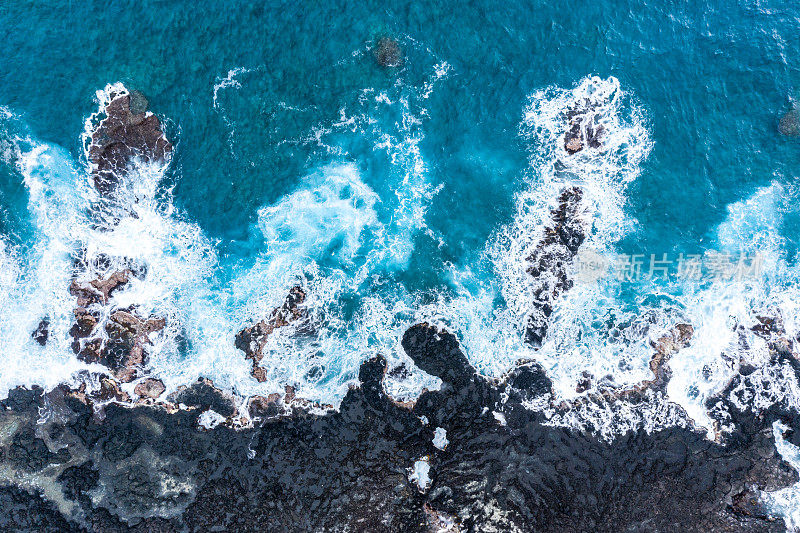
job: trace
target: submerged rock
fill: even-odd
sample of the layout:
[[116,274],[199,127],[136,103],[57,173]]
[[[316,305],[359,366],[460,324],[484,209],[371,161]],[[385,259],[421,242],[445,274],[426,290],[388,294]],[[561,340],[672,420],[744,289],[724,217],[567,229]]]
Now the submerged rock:
[[399,44],[395,39],[388,37],[381,37],[377,42],[373,50],[373,55],[377,63],[383,67],[397,67],[401,65],[403,61],[403,55]]
[[780,134],[787,136],[800,136],[800,110],[793,108],[782,116],[779,121],[778,127]]
[[148,110],[149,106],[149,102],[142,92],[137,90],[133,90],[130,94],[130,112],[134,115],[139,115],[144,114]]

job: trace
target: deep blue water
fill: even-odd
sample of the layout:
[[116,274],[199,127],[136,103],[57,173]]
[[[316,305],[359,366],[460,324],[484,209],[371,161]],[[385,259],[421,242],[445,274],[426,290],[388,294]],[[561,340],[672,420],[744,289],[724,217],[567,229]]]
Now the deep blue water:
[[[591,75],[617,78],[625,99],[620,115],[639,114],[652,149],[621,192],[628,231],[611,239],[611,253],[699,253],[720,247],[719,228],[732,221],[730,208],[773,186],[771,201],[743,215],[747,226],[771,230],[769,241],[780,240],[778,256],[791,261],[800,233],[795,187],[800,150],[797,138],[780,136],[776,125],[800,90],[800,11],[786,2],[590,2],[566,5],[552,2],[437,2],[211,2],[204,5],[182,2],[4,2],[0,7],[0,102],[31,138],[67,149],[77,169],[82,165],[81,135],[86,118],[98,108],[95,92],[115,81],[144,92],[177,148],[160,188],[163,201],[177,209],[172,219],[196,225],[220,257],[201,277],[209,286],[202,294],[175,288],[175,305],[186,319],[202,301],[233,316],[230,324],[207,332],[193,322],[179,355],[186,361],[213,335],[228,335],[253,316],[247,304],[286,281],[258,264],[288,260],[287,275],[313,261],[320,269],[318,276],[340,276],[347,280],[324,310],[333,336],[353,348],[352,330],[364,330],[361,340],[380,334],[361,324],[366,299],[374,296],[388,306],[401,301],[407,307],[381,316],[376,325],[394,329],[415,316],[416,309],[441,297],[485,295],[490,307],[467,311],[454,304],[443,319],[459,332],[478,364],[495,373],[511,363],[508,353],[495,365],[497,339],[487,339],[513,288],[498,289],[498,266],[486,255],[518,215],[518,194],[536,189],[541,138],[520,133],[531,96],[547,87],[571,90]],[[547,367],[574,378],[586,364],[603,371],[641,366],[642,361],[593,359],[593,348],[615,344],[601,331],[633,319],[660,297],[636,286],[609,289],[578,335],[588,348],[567,363],[542,355]],[[6,164],[0,176],[0,227],[9,245],[24,251],[44,246],[30,211],[33,200],[18,168]],[[324,368],[307,374],[303,358],[291,380],[324,375],[308,396],[328,398],[321,390],[333,382],[339,387],[354,377],[355,362],[336,356],[342,344],[312,346]],[[376,63],[370,50],[381,35],[396,38],[405,56],[401,67],[387,70]],[[670,286],[663,290],[687,309],[699,298]],[[250,387],[215,375],[229,360],[197,370],[246,391]],[[356,175],[359,179],[340,186],[330,186],[329,176]],[[374,349],[395,350],[393,332]],[[243,279],[249,290],[230,289]],[[735,238],[749,239],[739,228]]]

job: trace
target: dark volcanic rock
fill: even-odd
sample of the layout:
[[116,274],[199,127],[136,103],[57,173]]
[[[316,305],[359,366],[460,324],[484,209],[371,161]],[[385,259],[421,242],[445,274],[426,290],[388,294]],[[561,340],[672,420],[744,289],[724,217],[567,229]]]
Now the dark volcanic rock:
[[564,114],[564,118],[567,124],[567,130],[564,136],[564,149],[570,155],[574,154],[582,150],[586,147],[595,148],[600,148],[602,145],[602,137],[605,131],[603,125],[598,122],[598,115],[597,104],[586,99],[575,102]]
[[534,347],[540,347],[547,332],[549,318],[553,311],[554,301],[574,284],[568,272],[580,246],[586,238],[586,228],[581,216],[581,203],[583,195],[581,189],[572,187],[563,190],[558,200],[558,206],[551,212],[552,222],[544,231],[544,237],[527,259],[528,265],[527,272],[533,277],[534,291],[534,301],[526,329],[526,341]]
[[0,530],[10,532],[70,533],[82,531],[77,525],[70,522],[60,515],[55,505],[43,499],[37,494],[32,494],[16,487],[5,485],[0,485]]
[[[0,490],[0,523],[4,530],[90,531],[431,531],[433,520],[453,518],[462,531],[518,531],[783,532],[783,522],[770,519],[752,498],[757,489],[773,490],[796,481],[798,475],[779,459],[772,442],[771,423],[779,418],[798,432],[800,417],[777,406],[757,414],[738,411],[723,399],[735,429],[724,446],[708,441],[702,433],[682,428],[627,433],[611,443],[572,430],[544,425],[542,415],[520,407],[521,399],[549,394],[549,381],[539,367],[532,363],[516,368],[503,385],[496,386],[475,374],[451,333],[421,323],[404,334],[403,347],[420,367],[443,378],[442,390],[423,393],[411,411],[397,405],[385,395],[382,384],[387,362],[378,356],[363,363],[359,375],[360,387],[349,390],[338,411],[319,416],[301,410],[267,419],[255,427],[236,431],[222,426],[210,431],[197,430],[197,416],[208,407],[228,416],[236,407],[205,381],[184,390],[173,399],[197,408],[169,413],[162,408],[107,406],[104,421],[93,416],[90,407],[54,391],[47,396],[48,409],[57,408],[61,414],[37,424],[46,400],[41,390],[14,390],[0,406],[1,467],[23,463],[32,480],[48,471],[74,509],[64,516],[46,497],[12,487]],[[422,493],[408,478],[409,467],[424,457],[430,465],[431,487]],[[434,428],[445,428],[449,444],[443,451],[432,446]],[[71,459],[67,464],[49,449],[67,445]],[[49,434],[50,446],[41,441],[36,432]],[[681,343],[680,330],[672,340]]]
[[36,329],[32,332],[31,336],[36,342],[42,346],[46,346],[49,336],[49,330],[50,322],[48,318],[43,318],[39,323]]
[[376,61],[381,67],[397,67],[401,65],[403,61],[403,54],[398,42],[396,40],[389,37],[382,37],[377,42],[373,50],[373,54]]
[[422,323],[411,327],[404,334],[401,343],[403,348],[419,368],[428,373],[438,377],[449,383],[462,383],[474,376],[474,371],[461,351],[457,339],[450,333],[439,329],[426,323]]

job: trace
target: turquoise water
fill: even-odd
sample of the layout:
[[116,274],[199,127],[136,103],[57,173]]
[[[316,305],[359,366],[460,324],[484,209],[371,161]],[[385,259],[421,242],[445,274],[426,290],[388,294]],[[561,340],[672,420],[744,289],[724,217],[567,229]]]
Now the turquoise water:
[[[519,358],[538,358],[552,374],[562,395],[574,394],[575,382],[586,369],[624,386],[646,377],[650,336],[684,318],[696,322],[699,340],[678,371],[672,395],[702,419],[701,399],[728,375],[719,357],[727,345],[730,317],[753,318],[742,302],[778,306],[791,303],[793,257],[800,237],[796,182],[800,151],[797,139],[779,135],[776,124],[800,89],[800,13],[784,2],[687,3],[594,2],[566,7],[559,3],[433,2],[216,3],[142,2],[137,4],[63,1],[40,5],[6,1],[0,8],[4,53],[0,55],[0,105],[6,110],[5,135],[19,138],[28,168],[8,156],[0,174],[0,226],[7,245],[8,300],[28,310],[3,326],[10,342],[3,356],[17,360],[35,348],[27,336],[42,314],[54,315],[56,339],[31,366],[6,373],[3,389],[20,382],[49,381],[54,360],[67,375],[81,369],[66,349],[70,304],[63,273],[72,244],[90,239],[140,254],[153,264],[148,286],[134,290],[149,309],[169,315],[173,336],[153,345],[152,368],[171,388],[203,375],[243,394],[270,392],[292,382],[308,397],[336,403],[355,377],[359,361],[378,349],[395,365],[408,361],[397,347],[400,333],[415,319],[439,320],[458,333],[474,365],[497,376]],[[525,301],[519,271],[525,250],[545,222],[562,179],[548,134],[548,109],[586,85],[589,76],[599,76],[619,97],[610,111],[621,144],[609,154],[568,171],[592,191],[595,231],[590,243],[603,255],[704,253],[709,250],[762,250],[769,259],[769,280],[748,286],[668,283],[600,284],[575,290],[555,313],[549,344],[536,353],[520,343]],[[114,244],[93,233],[80,220],[85,161],[81,137],[87,118],[98,109],[97,93],[114,81],[144,92],[177,148],[165,173],[138,181],[141,215]],[[232,343],[234,332],[277,305],[298,276],[310,286],[320,333],[315,340],[278,339],[270,382],[256,385]],[[380,68],[370,50],[378,38],[387,35],[397,39],[405,57],[400,68]],[[436,383],[419,375],[395,386],[399,396]],[[719,369],[719,378],[698,387],[704,365]],[[45,161],[31,147],[46,146],[57,155]],[[795,323],[796,309],[784,309],[786,324]]]

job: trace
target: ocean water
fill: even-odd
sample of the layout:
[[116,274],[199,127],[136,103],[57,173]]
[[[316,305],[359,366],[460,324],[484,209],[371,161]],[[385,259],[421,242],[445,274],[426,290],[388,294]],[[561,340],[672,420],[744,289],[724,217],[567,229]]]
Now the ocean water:
[[[778,133],[778,120],[800,96],[800,10],[784,2],[598,2],[568,9],[557,3],[435,2],[217,3],[141,2],[136,5],[62,1],[39,5],[6,1],[0,7],[5,52],[0,55],[0,299],[7,307],[0,320],[0,396],[14,386],[78,381],[88,366],[77,361],[68,346],[73,300],[68,293],[71,258],[80,249],[135,258],[148,265],[148,275],[119,293],[117,301],[167,318],[167,328],[149,347],[149,368],[170,390],[204,376],[239,395],[266,394],[292,384],[304,398],[337,405],[357,376],[359,363],[379,351],[394,368],[405,364],[409,375],[387,379],[388,391],[408,400],[439,381],[415,369],[398,342],[405,328],[420,320],[436,321],[457,334],[471,363],[486,375],[499,377],[521,359],[536,359],[547,369],[559,398],[577,397],[576,383],[591,374],[593,383],[625,388],[649,377],[650,343],[681,321],[695,326],[693,343],[674,357],[666,400],[682,406],[693,423],[713,435],[717,429],[703,403],[736,375],[738,359],[764,367],[769,359],[765,342],[750,333],[744,350],[737,326],[753,326],[759,313],[780,315],[790,336],[799,334],[797,250],[800,237],[800,140]],[[524,261],[539,240],[562,187],[582,186],[589,251],[609,265],[634,254],[650,257],[702,256],[707,263],[720,254],[759,260],[756,274],[738,279],[605,277],[579,282],[558,301],[544,345],[536,351],[522,341],[532,295]],[[166,168],[140,166],[113,200],[122,222],[103,226],[87,214],[95,194],[88,183],[86,136],[110,92],[124,88],[142,90],[176,148]],[[315,334],[297,336],[290,326],[274,333],[263,361],[268,380],[258,384],[233,341],[236,332],[271,312],[297,282],[307,287]],[[602,149],[565,157],[563,112],[584,97],[598,104],[605,131]],[[632,428],[687,423],[669,409],[654,418],[624,410],[600,415],[608,438]],[[800,406],[796,377],[770,378],[778,386],[753,393],[763,405],[784,400]],[[396,39],[403,52],[403,65],[388,69],[377,65],[371,49],[383,35]],[[51,320],[51,342],[41,348],[29,335],[43,316]],[[553,422],[581,426],[583,414]]]

